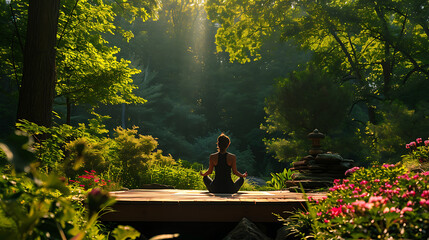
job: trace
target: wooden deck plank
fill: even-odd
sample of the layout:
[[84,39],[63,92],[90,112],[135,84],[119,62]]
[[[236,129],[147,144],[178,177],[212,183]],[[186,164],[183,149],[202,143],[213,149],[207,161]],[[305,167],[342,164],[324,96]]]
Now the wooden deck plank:
[[[255,222],[272,222],[277,221],[275,216],[271,213],[282,213],[285,211],[293,211],[304,206],[305,204],[304,194],[286,191],[244,191],[234,194],[212,194],[207,191],[166,189],[159,190],[149,189],[135,189],[135,190],[111,192],[112,196],[116,197],[117,202],[113,208],[117,211],[103,215],[102,220],[107,221],[132,221],[155,222],[235,222],[241,220],[244,216]],[[326,193],[309,193],[307,195],[317,199],[324,197]]]

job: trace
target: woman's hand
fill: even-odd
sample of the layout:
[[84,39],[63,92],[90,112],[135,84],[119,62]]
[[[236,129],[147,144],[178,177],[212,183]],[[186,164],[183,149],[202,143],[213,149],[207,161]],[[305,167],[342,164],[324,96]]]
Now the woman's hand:
[[205,176],[203,172],[201,171],[198,173],[202,176]]
[[242,177],[245,178],[248,176],[247,170],[243,175]]

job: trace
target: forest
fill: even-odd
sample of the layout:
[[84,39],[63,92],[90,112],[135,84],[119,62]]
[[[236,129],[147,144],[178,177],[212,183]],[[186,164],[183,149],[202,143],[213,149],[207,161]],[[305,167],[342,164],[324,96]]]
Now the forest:
[[[198,172],[207,168],[209,155],[216,151],[216,138],[222,132],[232,138],[229,150],[237,156],[237,169],[272,184],[261,188],[275,189],[275,176],[291,168],[293,163],[307,155],[311,144],[306,136],[316,128],[326,136],[322,143],[322,149],[354,160],[355,166],[367,168],[374,166],[398,166],[401,162],[410,160],[414,168],[429,160],[429,96],[429,3],[425,0],[337,0],[233,0],[70,0],[56,1],[0,0],[0,127],[2,188],[0,196],[28,200],[41,193],[40,202],[49,205],[59,195],[48,190],[49,186],[64,194],[64,199],[80,190],[91,191],[95,185],[104,189],[139,188],[144,184],[155,183],[170,185],[182,189],[205,189]],[[17,224],[19,231],[11,230],[20,239],[31,239],[42,231],[29,231],[39,223],[25,224],[17,218],[7,222],[6,226]],[[78,225],[87,224],[90,234],[101,234],[96,225],[96,214],[88,221],[75,219],[68,236],[79,234]],[[70,191],[49,176],[63,176]],[[1,219],[11,213],[4,212],[10,203],[2,203]],[[244,189],[258,190],[258,186],[246,181]],[[35,175],[47,182],[43,186],[32,180]],[[21,185],[9,189],[9,178]],[[59,211],[73,211],[71,203]],[[66,225],[66,216],[62,214],[58,221]],[[14,228],[0,228],[2,234]],[[19,188],[22,195],[13,195]]]

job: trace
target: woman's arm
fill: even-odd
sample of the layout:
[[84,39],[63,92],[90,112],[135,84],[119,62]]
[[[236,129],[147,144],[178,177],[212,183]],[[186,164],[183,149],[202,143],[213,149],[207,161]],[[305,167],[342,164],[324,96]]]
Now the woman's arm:
[[242,174],[237,170],[236,163],[236,157],[235,155],[231,155],[232,157],[232,162],[231,167],[233,172],[236,176],[244,178],[247,177],[247,176],[248,175],[246,171],[244,174]]
[[200,172],[201,177],[202,176],[206,176],[209,175],[213,172],[214,164],[214,160],[212,154],[209,159],[209,169],[204,173]]

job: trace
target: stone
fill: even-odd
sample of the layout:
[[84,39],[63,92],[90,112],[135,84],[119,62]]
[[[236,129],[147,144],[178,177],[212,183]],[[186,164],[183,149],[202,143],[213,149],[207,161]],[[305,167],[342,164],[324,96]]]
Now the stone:
[[265,235],[255,224],[246,218],[243,218],[238,224],[224,239],[225,240],[269,240],[270,238]]
[[334,179],[343,178],[345,177],[345,172],[349,169],[353,167],[353,160],[347,159],[343,159],[339,154],[330,152],[324,152],[321,148],[320,141],[325,136],[316,129],[307,136],[312,140],[312,146],[309,152],[311,154],[304,157],[299,161],[293,163],[291,170],[300,172],[293,174],[292,181],[286,181],[286,185],[292,188],[302,185],[305,189],[311,189],[325,187],[332,185]]
[[336,154],[324,153],[326,154],[318,154],[315,159],[318,162],[323,162],[323,161],[331,163],[338,163],[342,161],[343,161],[343,159],[340,155]]

